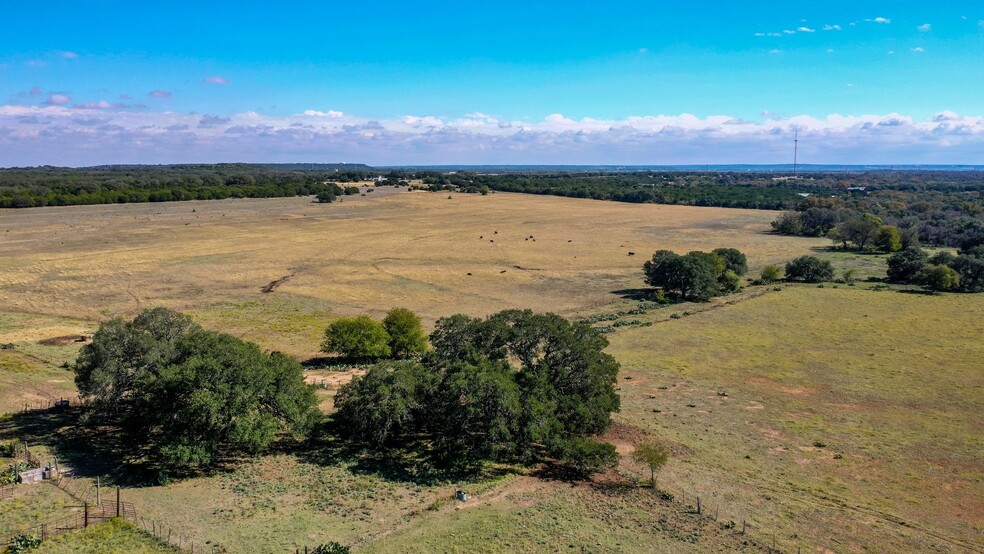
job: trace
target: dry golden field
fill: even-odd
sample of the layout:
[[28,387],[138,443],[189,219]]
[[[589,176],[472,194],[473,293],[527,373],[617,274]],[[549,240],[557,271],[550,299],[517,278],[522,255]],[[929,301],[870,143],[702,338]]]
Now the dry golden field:
[[[132,316],[143,308],[161,305],[193,313],[207,326],[239,334],[274,349],[305,357],[317,351],[319,334],[331,317],[365,312],[378,316],[395,305],[418,311],[428,322],[453,313],[479,315],[515,307],[569,314],[619,300],[611,291],[642,286],[640,266],[655,249],[670,248],[682,251],[734,245],[749,254],[753,268],[786,259],[827,241],[785,238],[766,234],[773,212],[631,204],[508,194],[476,195],[402,192],[386,194],[375,193],[328,205],[315,204],[308,198],[215,201],[6,210],[0,213],[0,312],[48,317],[47,323],[0,332],[0,343],[77,334],[114,315]],[[289,276],[272,294],[260,292],[266,284]]]

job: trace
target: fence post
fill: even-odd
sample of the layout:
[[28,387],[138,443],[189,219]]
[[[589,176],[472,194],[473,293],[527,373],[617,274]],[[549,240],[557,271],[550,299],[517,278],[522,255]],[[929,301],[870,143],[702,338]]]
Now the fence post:
[[742,524],[742,532],[741,530],[742,535],[746,534],[746,530],[747,526],[746,521],[747,520],[743,519]]
[[702,506],[701,497],[697,495],[697,502],[696,506],[697,514],[701,516],[702,510]]
[[120,488],[118,485],[116,488],[116,517],[119,518],[121,514],[120,497]]
[[84,528],[88,528],[88,504],[89,503],[85,502],[83,503],[84,509]]

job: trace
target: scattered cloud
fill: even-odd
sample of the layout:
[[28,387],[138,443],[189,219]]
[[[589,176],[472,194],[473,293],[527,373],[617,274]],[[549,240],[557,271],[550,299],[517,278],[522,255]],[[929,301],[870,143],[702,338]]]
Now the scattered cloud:
[[169,99],[173,97],[173,93],[171,91],[160,89],[156,89],[147,93],[148,97],[159,99]]
[[103,99],[95,102],[90,102],[75,104],[72,108],[86,110],[118,110],[128,108],[129,106],[121,102],[113,103]]
[[792,35],[796,34],[796,31],[794,30],[782,30],[783,34],[788,35]]
[[832,25],[827,24],[829,25],[824,25],[823,30],[826,31],[841,31],[842,27],[838,24]]
[[226,116],[113,109],[113,102],[100,101],[87,112],[70,106],[67,94],[64,101],[43,106],[0,105],[0,165],[89,165],[103,163],[170,163],[196,161],[310,161],[349,160],[373,164],[506,163],[666,164],[730,162],[769,163],[785,157],[793,131],[798,131],[805,157],[824,163],[906,162],[911,163],[974,163],[984,147],[984,117],[941,111],[922,121],[899,113],[862,115],[786,116],[766,110],[757,122],[726,115],[641,115],[616,119],[572,118],[556,112],[538,120],[507,121],[478,111],[454,120],[425,114],[378,120],[348,115],[341,117],[301,114],[274,116],[249,111]]
[[815,29],[803,26],[797,28],[797,31],[807,33],[814,33]]
[[29,67],[42,67],[47,65],[46,61],[36,59],[32,59],[24,62],[25,65]]
[[759,37],[765,37],[766,35],[766,33],[762,32],[758,32],[754,33],[754,36]]
[[326,112],[315,110],[305,110],[302,114],[306,116],[321,117],[332,118],[332,119],[344,117],[344,113],[340,111],[333,110],[329,110]]
[[71,102],[71,98],[69,95],[61,93],[52,93],[44,103],[50,106],[63,106],[68,104]]
[[214,128],[231,122],[231,118],[211,115],[203,115],[197,123],[197,127],[200,129]]
[[925,49],[921,47],[916,47],[911,49],[911,51],[914,53],[921,53],[925,52]]
[[872,22],[880,24],[890,24],[892,20],[888,18],[882,17],[878,17],[874,18],[871,18],[863,20],[866,22]]
[[889,55],[894,55],[896,52],[893,50],[891,50],[886,53]]
[[211,76],[203,79],[203,83],[207,84],[216,85],[224,85],[229,84],[230,80],[224,77],[220,76]]
[[851,88],[853,88],[855,85],[852,83],[848,83],[847,82],[846,87]]
[[769,51],[769,53],[774,55],[783,53],[782,52],[782,50],[778,49],[773,49]]
[[649,53],[649,49],[645,47],[643,47],[638,49],[638,53],[644,55]]
[[829,48],[825,50],[827,51],[825,52],[830,53],[834,53],[835,51],[835,49],[831,48]]
[[40,96],[42,93],[42,89],[36,86],[31,88],[28,94],[31,96]]
[[917,27],[917,30],[921,32],[927,32],[931,30],[932,26],[929,22],[924,24]]
[[59,56],[64,59],[76,59],[80,56],[77,53],[69,51],[61,51],[63,52],[59,52]]

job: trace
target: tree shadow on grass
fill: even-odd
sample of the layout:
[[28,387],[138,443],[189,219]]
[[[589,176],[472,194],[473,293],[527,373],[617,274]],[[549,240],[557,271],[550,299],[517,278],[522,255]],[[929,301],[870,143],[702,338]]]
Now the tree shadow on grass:
[[634,288],[630,289],[623,289],[611,291],[611,293],[619,296],[622,298],[637,301],[659,301],[658,289],[652,288]]
[[[15,414],[0,422],[0,440],[18,439],[35,452],[37,446],[43,447],[51,453],[50,457],[40,456],[42,464],[57,463],[61,471],[69,470],[74,477],[91,478],[100,477],[104,484],[130,488],[160,485],[161,468],[148,460],[147,452],[123,440],[121,433],[114,427],[81,425],[82,408],[72,407],[65,409],[39,410]],[[179,478],[204,474],[213,474],[229,471],[239,459],[232,458],[223,460],[206,469],[181,473],[168,471],[169,477]]]
[[377,477],[390,482],[420,486],[432,486],[471,481],[517,473],[518,469],[507,466],[492,466],[480,464],[462,464],[454,466],[443,465],[431,456],[428,444],[423,440],[411,443],[404,446],[378,449],[344,440],[329,421],[316,438],[291,452],[302,461],[323,466],[346,466],[353,474]]

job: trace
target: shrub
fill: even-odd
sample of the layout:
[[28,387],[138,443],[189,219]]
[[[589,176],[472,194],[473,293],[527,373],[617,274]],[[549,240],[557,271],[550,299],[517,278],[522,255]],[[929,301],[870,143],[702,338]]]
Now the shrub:
[[736,249],[732,248],[719,248],[712,251],[713,254],[721,258],[724,262],[725,266],[725,270],[729,270],[740,276],[744,275],[747,271],[747,258],[743,253]]
[[766,284],[771,284],[781,280],[783,275],[780,267],[773,265],[767,265],[762,271],[760,277],[761,281]]
[[12,541],[5,551],[12,554],[15,553],[27,552],[40,546],[42,541],[39,537],[27,534],[21,534],[14,537]]
[[932,290],[939,291],[949,291],[956,290],[960,285],[960,274],[951,267],[943,265],[929,265],[923,272],[920,280],[924,286]]
[[928,257],[925,251],[917,247],[909,247],[894,254],[888,258],[887,263],[888,265],[887,274],[890,281],[901,283],[907,283],[915,281],[923,271],[928,261]]
[[349,547],[343,545],[337,542],[333,541],[332,542],[321,544],[312,550],[312,554],[349,554],[350,550]]
[[883,225],[878,229],[875,241],[876,246],[881,250],[889,253],[899,251],[902,247],[902,239],[900,231],[896,226],[888,225]]
[[825,260],[821,260],[813,256],[802,256],[787,263],[785,270],[787,278],[797,280],[813,283],[818,283],[832,280],[834,276],[834,270],[830,262]]
[[322,346],[322,351],[328,353],[335,353],[347,358],[357,360],[372,360],[391,356],[391,350],[389,345],[390,337],[383,325],[368,316],[363,315],[352,318],[342,318],[329,325],[325,332],[325,340]]
[[663,444],[653,441],[644,441],[635,450],[632,455],[633,459],[637,462],[647,466],[651,472],[651,484],[654,489],[656,486],[656,473],[668,462],[670,454],[669,448]]

